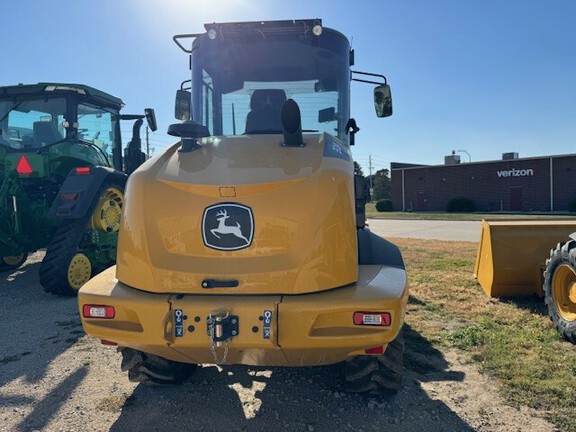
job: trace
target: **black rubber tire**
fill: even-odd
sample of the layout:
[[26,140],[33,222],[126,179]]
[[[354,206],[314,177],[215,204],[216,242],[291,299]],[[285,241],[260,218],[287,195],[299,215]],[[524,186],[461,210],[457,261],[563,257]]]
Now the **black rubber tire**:
[[[556,329],[566,340],[576,345],[576,319],[572,320],[566,319],[558,308],[559,299],[555,298],[555,292],[554,288],[555,284],[562,284],[562,280],[555,281],[555,277],[559,277],[559,273],[563,273],[568,278],[564,282],[572,283],[576,283],[576,240],[568,240],[570,241],[558,243],[556,247],[550,251],[550,257],[546,262],[546,267],[544,271],[544,282],[543,287],[548,314]],[[574,303],[571,303],[571,310],[574,310]],[[565,285],[566,290],[570,289],[570,285]]]
[[343,363],[344,371],[344,389],[348,392],[381,395],[392,395],[397,393],[400,389],[402,384],[404,349],[404,339],[402,329],[398,335],[388,346],[384,354],[377,356],[357,356],[348,360]]
[[8,264],[4,262],[2,258],[0,258],[0,273],[17,269],[18,268],[24,264],[28,257],[28,253],[23,253],[23,257],[15,264]]
[[129,348],[120,349],[122,356],[121,370],[128,373],[129,380],[133,382],[141,383],[145,385],[167,385],[180,384],[188,378],[189,378],[198,365],[177,362]]
[[[77,289],[73,288],[68,281],[68,269],[73,257],[80,251],[83,237],[90,229],[90,221],[93,213],[102,195],[110,188],[115,188],[125,193],[124,187],[115,183],[105,182],[101,186],[96,197],[91,204],[90,211],[82,219],[66,221],[58,228],[47,249],[46,254],[41,264],[39,275],[41,284],[46,292],[58,295],[69,296],[76,296],[78,292]],[[96,268],[92,262],[91,275],[92,277],[106,268]]]
[[78,251],[83,236],[87,229],[87,221],[84,217],[83,219],[66,222],[58,228],[47,250],[39,271],[40,284],[44,287],[45,292],[58,295],[71,296],[77,296],[77,291],[68,283],[68,268],[71,261]]

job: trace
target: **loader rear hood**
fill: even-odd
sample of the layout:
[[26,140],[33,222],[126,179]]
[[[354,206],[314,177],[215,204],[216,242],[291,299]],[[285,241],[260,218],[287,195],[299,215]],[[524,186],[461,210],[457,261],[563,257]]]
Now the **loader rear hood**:
[[119,243],[117,277],[125,284],[148,292],[225,294],[296,294],[326,290],[354,283],[357,276],[357,262],[352,159],[348,148],[331,135],[306,135],[304,147],[283,147],[281,135],[258,135],[235,137],[213,137],[201,140],[201,148],[191,152],[179,152],[180,145],[175,145],[162,155],[147,162],[129,178]]

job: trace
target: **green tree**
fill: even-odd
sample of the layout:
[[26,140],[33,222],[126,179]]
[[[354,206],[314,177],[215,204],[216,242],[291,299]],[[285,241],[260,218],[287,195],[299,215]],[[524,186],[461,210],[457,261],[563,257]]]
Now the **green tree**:
[[359,175],[364,176],[361,166],[355,161],[354,162],[354,173],[355,175]]
[[388,169],[381,169],[371,176],[372,185],[373,191],[372,196],[372,200],[375,201],[386,199],[391,199],[391,183]]

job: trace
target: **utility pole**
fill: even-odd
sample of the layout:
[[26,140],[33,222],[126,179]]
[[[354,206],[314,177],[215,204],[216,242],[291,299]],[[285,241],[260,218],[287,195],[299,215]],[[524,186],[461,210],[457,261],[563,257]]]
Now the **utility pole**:
[[372,201],[373,191],[372,166],[371,155],[369,155],[369,170],[370,188],[370,201]]

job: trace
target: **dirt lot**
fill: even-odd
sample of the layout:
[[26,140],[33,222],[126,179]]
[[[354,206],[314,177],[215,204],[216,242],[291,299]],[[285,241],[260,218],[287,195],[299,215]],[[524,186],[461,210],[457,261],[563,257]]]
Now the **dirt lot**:
[[115,349],[103,346],[85,335],[81,327],[75,299],[55,297],[44,293],[38,282],[37,275],[41,254],[34,254],[20,271],[0,276],[0,431],[166,431],[183,430],[206,431],[265,431],[274,430],[297,431],[510,431],[543,432],[556,430],[552,425],[537,417],[532,410],[507,407],[497,395],[497,388],[472,365],[465,363],[456,352],[438,352],[427,341],[408,327],[405,332],[407,344],[406,370],[403,390],[395,397],[379,399],[342,393],[335,378],[337,367],[264,369],[236,366],[229,367],[203,366],[183,386],[152,388],[130,383],[119,367],[120,357]]

